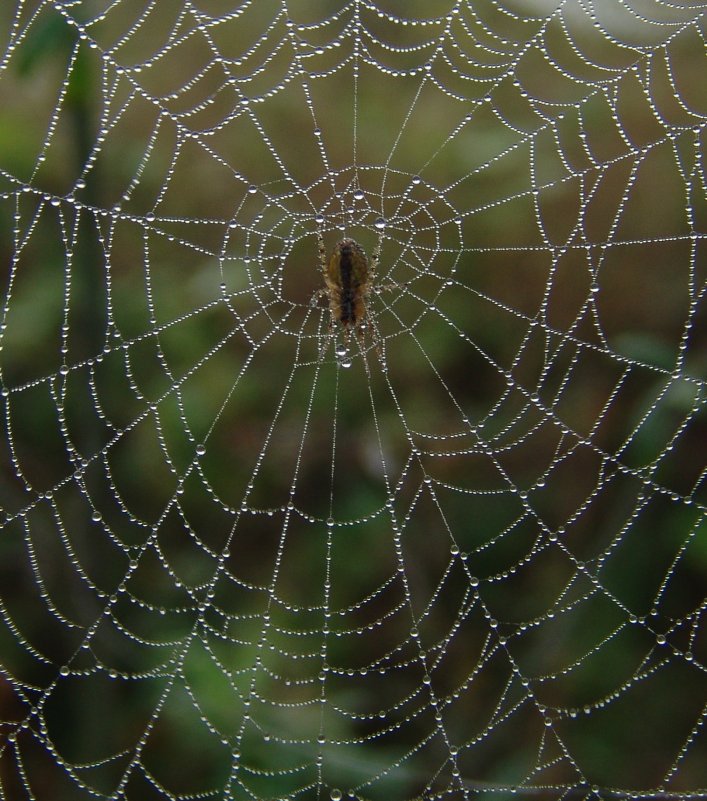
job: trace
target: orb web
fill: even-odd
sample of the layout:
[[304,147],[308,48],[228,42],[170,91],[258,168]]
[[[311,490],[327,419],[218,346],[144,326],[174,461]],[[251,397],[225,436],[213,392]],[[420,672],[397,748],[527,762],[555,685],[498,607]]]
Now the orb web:
[[[184,4],[21,0],[0,9],[0,221],[5,270],[0,346],[3,427],[0,500],[0,788],[7,799],[245,799],[706,798],[705,715],[705,244],[705,5],[654,0],[331,2],[188,0]],[[362,336],[345,336],[323,297],[318,235],[329,252],[346,236],[379,257]]]

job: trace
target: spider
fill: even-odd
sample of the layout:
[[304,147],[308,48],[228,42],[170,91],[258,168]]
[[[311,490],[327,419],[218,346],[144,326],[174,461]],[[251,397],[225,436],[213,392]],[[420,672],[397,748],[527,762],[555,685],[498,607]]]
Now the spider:
[[[353,330],[362,342],[367,328],[375,329],[372,322],[368,320],[367,306],[366,302],[372,290],[380,255],[381,242],[380,238],[373,252],[370,265],[364,250],[354,239],[344,238],[337,243],[328,262],[326,249],[321,231],[317,231],[320,265],[326,288],[317,291],[313,298],[313,305],[321,295],[328,298],[331,317],[329,328],[330,338],[336,322],[340,323],[344,330],[344,342],[347,347]],[[320,356],[322,357],[328,346],[327,340]]]

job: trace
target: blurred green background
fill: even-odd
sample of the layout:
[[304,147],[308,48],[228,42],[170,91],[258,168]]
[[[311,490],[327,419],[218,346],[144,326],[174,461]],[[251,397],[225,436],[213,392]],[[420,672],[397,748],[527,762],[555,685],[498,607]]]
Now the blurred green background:
[[[420,3],[362,5],[337,2],[146,4],[122,0],[118,3],[6,4],[0,10],[0,40],[7,46],[0,81],[0,246],[7,276],[2,335],[3,439],[0,490],[0,784],[6,799],[333,798],[341,791],[359,799],[649,796],[707,792],[705,641],[705,327],[703,19],[695,9],[646,8],[647,23],[612,1],[590,21],[580,5]],[[317,229],[330,249],[344,234],[382,253],[368,307],[372,330],[348,343],[350,368],[335,356],[344,339],[329,323],[318,260]]]

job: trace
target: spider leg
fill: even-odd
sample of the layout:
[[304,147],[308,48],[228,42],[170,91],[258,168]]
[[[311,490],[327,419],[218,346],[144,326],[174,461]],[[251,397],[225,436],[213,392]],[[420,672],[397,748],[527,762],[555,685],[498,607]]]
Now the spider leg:
[[366,291],[366,295],[370,292],[378,294],[385,291],[389,291],[394,289],[403,290],[408,288],[409,282],[401,284],[394,281],[381,285],[377,285],[377,273],[381,256],[384,237],[384,233],[382,230],[378,236],[376,245],[372,253],[369,271],[368,289]]
[[317,306],[320,297],[326,297],[327,293],[326,289],[319,289],[314,292],[309,302],[309,306],[313,307]]
[[334,338],[333,330],[334,330],[333,320],[330,319],[326,335],[325,336],[324,343],[320,349],[318,359],[318,361],[322,361],[328,349],[330,344]]
[[318,225],[317,230],[317,241],[319,254],[319,258],[320,264],[323,274],[326,274],[327,264],[326,253],[326,249],[321,229]]
[[[320,267],[322,275],[326,283],[328,274],[327,253],[321,228],[318,224],[316,232]],[[330,317],[324,342],[319,352],[319,361],[322,361],[334,337],[335,322],[330,309]],[[310,301],[310,306],[317,306],[320,297],[330,298],[330,291],[326,288],[321,288],[314,293]]]
[[373,330],[372,325],[366,316],[356,327],[357,340],[358,347],[364,366],[366,374],[370,379],[371,375],[365,346],[365,338],[367,329]]
[[403,284],[399,284],[394,282],[390,282],[379,286],[373,287],[371,290],[378,294],[386,291],[405,289],[409,286],[409,281]]
[[377,356],[380,363],[387,370],[385,355],[385,348],[381,334],[376,322],[371,318],[368,323],[368,328],[370,329],[373,343],[375,347]]
[[369,269],[369,284],[375,284],[376,276],[382,251],[383,237],[383,232],[381,231],[378,236],[376,244],[372,252],[371,259],[371,263]]

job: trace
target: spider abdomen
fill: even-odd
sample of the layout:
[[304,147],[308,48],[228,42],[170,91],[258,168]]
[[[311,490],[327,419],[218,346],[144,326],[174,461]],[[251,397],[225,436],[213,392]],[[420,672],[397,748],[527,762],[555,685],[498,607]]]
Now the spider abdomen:
[[348,330],[359,327],[366,315],[365,299],[369,288],[369,269],[368,260],[364,252],[355,240],[346,238],[338,242],[334,249],[325,274],[325,280],[328,292],[330,309],[333,319],[337,320]]

